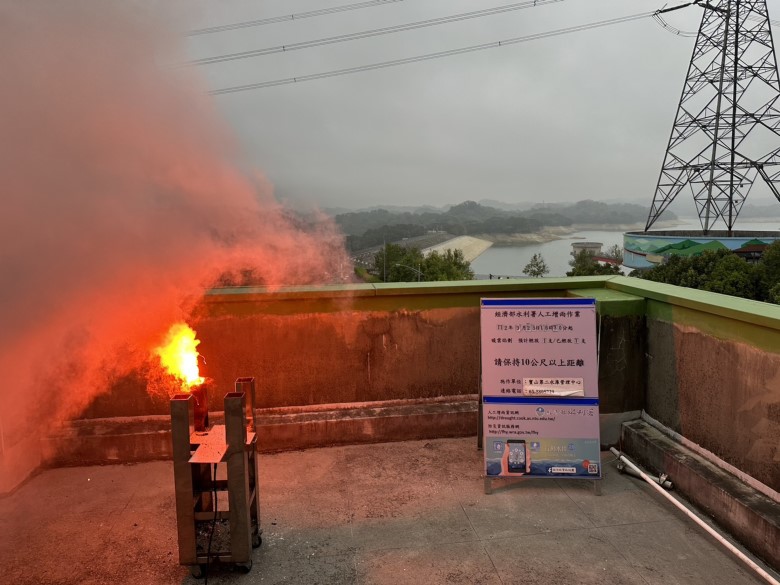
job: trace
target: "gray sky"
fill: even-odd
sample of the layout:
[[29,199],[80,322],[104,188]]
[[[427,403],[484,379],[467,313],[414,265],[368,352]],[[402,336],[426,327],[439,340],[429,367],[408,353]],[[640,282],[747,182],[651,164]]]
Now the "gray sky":
[[[249,163],[267,175],[281,198],[314,202],[323,207],[366,207],[376,205],[435,205],[487,198],[513,203],[575,200],[587,198],[625,200],[650,204],[695,39],[673,36],[648,18],[636,22],[392,68],[214,97],[218,107],[239,137]],[[451,24],[332,45],[198,67],[211,89],[311,74],[491,42],[661,8],[666,0],[564,0],[559,3]],[[281,45],[509,4],[511,0],[480,2],[464,0],[405,0],[383,6],[189,38],[190,55],[198,58]],[[192,17],[192,27],[214,26],[348,4],[357,0],[221,0],[201,0]],[[668,22],[681,29],[696,31],[702,10],[692,7],[668,15]],[[769,0],[770,15],[780,17],[780,0]],[[756,187],[749,200],[755,204],[767,201]]]

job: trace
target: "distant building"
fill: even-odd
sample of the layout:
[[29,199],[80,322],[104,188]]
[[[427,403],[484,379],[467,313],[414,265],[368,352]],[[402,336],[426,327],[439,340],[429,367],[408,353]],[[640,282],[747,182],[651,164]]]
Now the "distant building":
[[594,256],[600,256],[602,251],[603,244],[599,242],[586,242],[578,242],[572,243],[572,250],[571,255],[576,257],[581,251],[585,250],[590,254]]

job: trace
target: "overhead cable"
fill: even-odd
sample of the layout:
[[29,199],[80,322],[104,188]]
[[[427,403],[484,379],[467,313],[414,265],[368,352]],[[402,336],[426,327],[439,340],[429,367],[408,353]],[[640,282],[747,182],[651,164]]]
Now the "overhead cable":
[[653,20],[657,23],[663,28],[669,32],[677,36],[686,37],[695,37],[698,33],[694,31],[684,31],[673,26],[666,22],[660,15],[658,12],[653,14]]
[[762,22],[765,18],[771,25],[776,26],[780,25],[780,21],[774,19],[768,18],[768,15],[764,15],[756,12],[752,12],[746,17],[749,19],[758,22]]
[[223,25],[192,30],[185,34],[188,36],[194,36],[229,31],[244,28],[261,26],[293,20],[298,20],[330,14],[400,2],[405,0],[370,0],[362,2],[334,7],[262,19],[246,21]]
[[544,32],[505,40],[400,59],[301,76],[230,87],[214,90],[208,93],[218,95],[291,84],[385,68],[441,58],[516,44],[615,25],[647,18],[653,16],[654,12],[645,12],[636,14]]
[[[682,37],[695,37],[698,33],[695,31],[684,31],[671,25],[660,16],[661,14],[692,6],[700,6],[706,8],[715,8],[710,5],[699,0],[694,1],[668,8],[663,8],[656,11],[653,15],[653,19],[663,28],[674,35]],[[773,26],[780,26],[780,21],[768,18],[768,14],[763,14],[756,12],[751,12],[746,18],[756,22],[762,22],[766,20]]]
[[439,25],[514,11],[560,2],[565,0],[527,0],[522,2],[486,9],[387,27],[290,44],[199,59],[188,62],[187,65],[205,65],[278,53],[361,39]]

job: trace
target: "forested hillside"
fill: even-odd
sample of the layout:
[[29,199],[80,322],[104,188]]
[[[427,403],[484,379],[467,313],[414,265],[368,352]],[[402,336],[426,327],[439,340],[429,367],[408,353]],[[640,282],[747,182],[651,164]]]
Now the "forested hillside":
[[[445,232],[456,236],[462,235],[531,233],[546,227],[580,224],[599,224],[614,225],[643,223],[647,217],[648,209],[638,204],[610,204],[589,200],[563,205],[540,205],[524,211],[508,211],[468,201],[451,207],[446,211],[436,212],[427,208],[416,211],[393,212],[383,209],[353,212],[336,215],[335,220],[347,237],[348,248],[354,251],[425,234],[430,231]],[[673,219],[675,215],[668,213],[668,219]]]

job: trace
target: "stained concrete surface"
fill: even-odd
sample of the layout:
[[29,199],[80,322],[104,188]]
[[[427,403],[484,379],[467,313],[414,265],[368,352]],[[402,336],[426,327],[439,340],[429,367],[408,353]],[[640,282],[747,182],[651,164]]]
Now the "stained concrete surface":
[[[604,453],[605,473],[602,496],[594,495],[590,482],[567,480],[495,481],[493,494],[484,495],[480,456],[474,437],[316,449],[260,456],[263,545],[254,552],[254,567],[246,576],[222,567],[209,575],[209,584],[370,584],[465,583],[486,585],[600,583],[655,585],[685,584],[730,585],[756,584],[761,582],[642,482],[618,473]],[[171,463],[155,462],[131,465],[65,468],[42,471],[11,495],[0,500],[0,574],[6,584],[201,583],[178,564]]]

